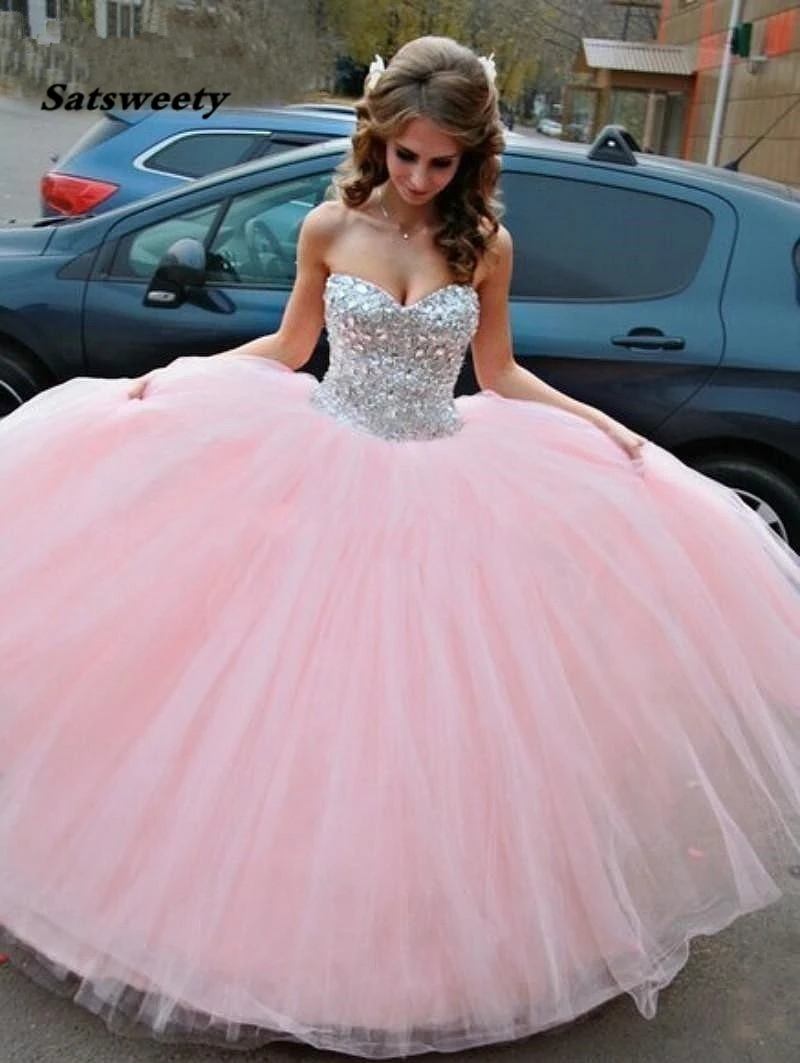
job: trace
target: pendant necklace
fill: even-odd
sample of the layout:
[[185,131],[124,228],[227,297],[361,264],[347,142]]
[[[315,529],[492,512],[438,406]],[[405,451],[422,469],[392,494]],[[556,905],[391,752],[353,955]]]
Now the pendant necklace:
[[426,228],[426,223],[423,222],[409,229],[405,229],[390,213],[387,208],[384,201],[385,197],[385,186],[379,195],[378,204],[381,211],[386,220],[398,230],[403,240],[407,241],[412,236]]

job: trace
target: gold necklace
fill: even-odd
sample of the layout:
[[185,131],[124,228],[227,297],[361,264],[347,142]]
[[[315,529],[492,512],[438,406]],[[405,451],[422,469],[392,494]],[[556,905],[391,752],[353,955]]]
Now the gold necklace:
[[427,223],[422,222],[410,229],[405,229],[390,213],[386,207],[385,202],[385,185],[379,195],[378,202],[379,208],[386,220],[398,230],[403,240],[407,240],[417,233],[425,230]]

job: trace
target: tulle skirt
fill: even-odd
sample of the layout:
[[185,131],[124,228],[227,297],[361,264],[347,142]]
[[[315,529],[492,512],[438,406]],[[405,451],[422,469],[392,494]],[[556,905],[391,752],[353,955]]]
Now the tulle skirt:
[[458,400],[463,429],[434,441],[391,443],[340,423],[309,403],[316,381],[257,359],[187,359],[157,374],[143,401],[127,399],[127,381],[73,381],[35,399],[0,425],[0,919],[13,959],[104,1017],[112,1028],[247,1047],[283,1037],[376,1059],[518,1038],[569,1021],[617,994],[630,993],[645,1016],[687,959],[689,941],[777,899],[777,862],[800,850],[800,563],[735,496],[649,443],[638,468],[602,433],[565,412],[487,393]]

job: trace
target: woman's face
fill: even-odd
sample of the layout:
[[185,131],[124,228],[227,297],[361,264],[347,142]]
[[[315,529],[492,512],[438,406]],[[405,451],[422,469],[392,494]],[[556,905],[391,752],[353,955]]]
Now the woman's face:
[[388,140],[386,147],[386,162],[390,181],[403,201],[410,205],[421,206],[429,202],[448,185],[456,173],[462,153],[459,143],[428,118],[420,117],[414,119],[395,137]]

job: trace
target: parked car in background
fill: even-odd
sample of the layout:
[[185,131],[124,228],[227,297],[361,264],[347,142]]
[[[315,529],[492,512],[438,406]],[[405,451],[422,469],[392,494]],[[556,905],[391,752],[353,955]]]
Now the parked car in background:
[[321,141],[350,135],[355,127],[355,110],[349,105],[313,103],[279,108],[223,108],[205,119],[199,111],[107,111],[42,178],[39,186],[42,216],[98,214],[177,185],[252,160]]
[[562,123],[557,120],[550,118],[542,118],[537,125],[537,130],[541,133],[548,136],[556,138],[561,137],[562,133]]
[[569,123],[566,127],[566,136],[568,140],[578,143],[589,143],[591,138],[591,121],[585,120],[577,120]]
[[351,104],[326,101],[308,101],[306,102],[296,103],[287,105],[286,109],[290,110],[313,111],[328,114],[336,114],[348,116],[355,119],[355,106]]
[[[516,251],[510,311],[515,353],[520,362],[566,393],[604,409],[696,468],[737,490],[777,534],[800,550],[800,200],[793,190],[743,175],[632,151],[625,132],[611,127],[589,147],[552,140],[516,138],[503,155],[502,192]],[[294,278],[297,237],[304,215],[327,195],[333,170],[345,154],[348,142],[339,140],[253,162],[93,218],[64,219],[0,231],[0,404],[6,413],[45,387],[77,375],[136,376],[186,354],[209,355],[278,328]],[[327,360],[324,337],[308,369],[319,377]],[[458,384],[459,394],[476,390],[469,359]]]

